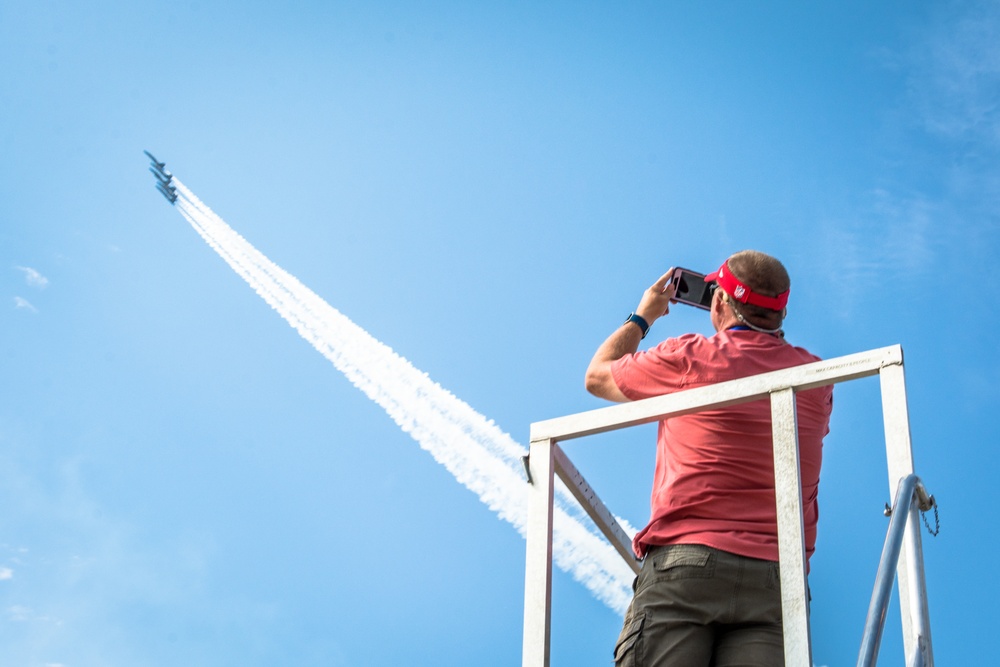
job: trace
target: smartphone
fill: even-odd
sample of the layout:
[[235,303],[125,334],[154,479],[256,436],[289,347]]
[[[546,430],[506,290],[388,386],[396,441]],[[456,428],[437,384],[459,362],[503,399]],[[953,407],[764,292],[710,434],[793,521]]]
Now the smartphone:
[[716,282],[706,283],[704,279],[705,275],[682,268],[675,268],[671,281],[675,288],[675,293],[672,301],[689,305],[710,311],[712,298],[716,286]]

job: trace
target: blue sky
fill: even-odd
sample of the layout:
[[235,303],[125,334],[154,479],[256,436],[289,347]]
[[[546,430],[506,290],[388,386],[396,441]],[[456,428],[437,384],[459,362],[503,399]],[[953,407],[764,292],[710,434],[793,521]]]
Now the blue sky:
[[[603,406],[583,390],[583,372],[595,348],[635,306],[643,289],[672,264],[710,271],[734,250],[752,247],[780,256],[794,278],[786,331],[790,340],[828,358],[898,343],[904,347],[917,471],[940,502],[942,533],[924,541],[935,653],[939,664],[973,664],[994,627],[1000,586],[981,570],[995,549],[990,489],[997,476],[997,362],[990,332],[1000,323],[988,289],[1000,246],[1000,10],[995,3],[501,3],[224,3],[12,2],[0,5],[0,326],[4,376],[0,421],[0,664],[21,667],[264,665],[517,664],[521,657],[524,539],[270,308],[155,191],[142,150],[149,149],[249,243],[366,331],[524,446],[531,422]],[[820,532],[811,574],[814,661],[832,666],[855,662],[885,527],[881,507],[889,498],[875,380],[839,386],[822,481]],[[647,520],[654,434],[642,429],[568,444],[565,449],[615,512],[639,527]],[[554,581],[553,664],[608,665],[621,617],[562,570]],[[703,313],[677,306],[646,339],[711,328]],[[883,644],[883,663],[900,662],[899,619],[893,609]]]

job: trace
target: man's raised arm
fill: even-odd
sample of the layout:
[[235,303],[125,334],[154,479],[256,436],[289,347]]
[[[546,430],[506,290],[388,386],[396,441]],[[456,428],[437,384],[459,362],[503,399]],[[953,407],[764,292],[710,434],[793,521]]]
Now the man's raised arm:
[[623,402],[631,400],[621,392],[614,380],[611,370],[612,363],[625,356],[636,352],[641,341],[656,319],[668,313],[670,300],[674,296],[675,288],[670,282],[674,269],[672,268],[645,291],[634,314],[603,342],[596,352],[586,371],[585,384],[587,391],[598,397],[617,402]]

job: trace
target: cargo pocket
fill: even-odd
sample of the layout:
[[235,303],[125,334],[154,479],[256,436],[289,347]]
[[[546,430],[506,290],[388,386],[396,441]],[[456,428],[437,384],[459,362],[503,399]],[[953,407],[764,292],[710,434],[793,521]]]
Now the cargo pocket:
[[626,618],[614,652],[614,660],[616,667],[636,667],[640,665],[638,653],[640,649],[639,640],[640,640],[646,614],[631,615],[631,610]]
[[715,559],[711,550],[707,547],[699,545],[673,545],[654,555],[652,565],[658,579],[697,578],[710,578],[714,576],[715,566]]

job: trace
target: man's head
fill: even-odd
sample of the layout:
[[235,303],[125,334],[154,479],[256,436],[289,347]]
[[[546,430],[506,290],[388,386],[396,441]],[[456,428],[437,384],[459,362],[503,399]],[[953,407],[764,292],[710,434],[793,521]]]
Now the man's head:
[[784,317],[790,284],[790,279],[785,268],[776,258],[754,250],[744,250],[733,255],[714,273],[706,277],[706,281],[715,281],[718,286],[712,305],[712,321],[718,331],[735,324],[747,324],[752,328],[774,331],[780,329]]

